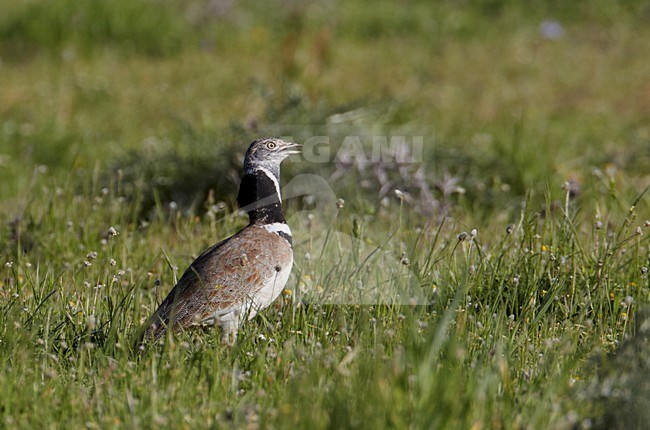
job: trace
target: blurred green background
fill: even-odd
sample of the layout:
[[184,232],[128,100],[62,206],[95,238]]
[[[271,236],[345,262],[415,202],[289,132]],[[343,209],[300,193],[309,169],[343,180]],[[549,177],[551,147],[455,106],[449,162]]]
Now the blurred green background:
[[[650,5],[645,1],[525,2],[489,0],[432,2],[424,1],[336,1],[130,0],[0,0],[0,195],[5,213],[13,211],[16,200],[24,197],[37,166],[46,166],[49,176],[82,181],[90,172],[119,173],[163,200],[180,200],[184,207],[195,208],[210,187],[232,202],[231,188],[236,186],[239,159],[250,140],[272,126],[272,130],[305,139],[315,132],[311,127],[329,124],[334,115],[349,112],[342,125],[367,135],[397,127],[405,134],[425,135],[426,177],[441,199],[445,184],[452,180],[467,191],[462,197],[481,217],[517,206],[526,192],[542,196],[549,189],[561,195],[560,184],[570,180],[577,190],[596,182],[617,179],[623,190],[635,194],[649,184],[650,162]],[[306,171],[329,175],[337,169],[333,164],[290,166],[289,172]],[[374,199],[377,193],[352,196],[357,189],[344,182],[336,186],[343,196]],[[334,147],[341,143],[338,135],[329,127]]]

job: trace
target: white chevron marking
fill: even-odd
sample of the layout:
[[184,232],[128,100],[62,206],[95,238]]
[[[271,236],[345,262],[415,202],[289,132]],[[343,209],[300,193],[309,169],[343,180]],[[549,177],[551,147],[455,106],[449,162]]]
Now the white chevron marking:
[[291,236],[291,231],[288,225],[285,223],[276,222],[276,223],[267,224],[263,226],[266,230],[273,233],[277,233],[282,232],[290,236]]
[[263,167],[257,167],[256,170],[262,171],[264,174],[272,180],[275,186],[279,201],[280,199],[281,201],[281,196],[279,183],[278,180],[272,172],[267,169]]

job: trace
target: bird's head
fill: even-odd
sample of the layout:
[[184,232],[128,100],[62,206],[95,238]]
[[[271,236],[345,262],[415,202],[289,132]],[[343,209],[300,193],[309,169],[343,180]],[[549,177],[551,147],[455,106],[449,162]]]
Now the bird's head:
[[253,141],[245,155],[244,164],[244,173],[251,172],[259,168],[265,168],[273,172],[278,171],[281,162],[290,155],[299,154],[301,146],[300,144],[289,142],[276,138],[264,138]]

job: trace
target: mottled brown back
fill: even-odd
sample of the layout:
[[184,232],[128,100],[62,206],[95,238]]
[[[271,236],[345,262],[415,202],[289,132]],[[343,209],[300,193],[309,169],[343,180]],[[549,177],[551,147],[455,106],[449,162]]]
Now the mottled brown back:
[[293,259],[291,246],[286,239],[255,224],[248,226],[233,236],[211,247],[198,257],[184,273],[178,282],[149,321],[142,339],[157,341],[169,326],[175,331],[187,329],[208,318],[216,312],[238,307],[255,296],[262,287],[265,281],[274,277],[280,269],[292,264]]

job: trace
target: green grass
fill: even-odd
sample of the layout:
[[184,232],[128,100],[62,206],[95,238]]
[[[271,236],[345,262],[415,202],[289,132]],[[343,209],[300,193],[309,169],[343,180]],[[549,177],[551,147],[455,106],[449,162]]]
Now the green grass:
[[[137,1],[87,2],[1,1],[0,40],[0,249],[0,426],[10,428],[225,428],[582,428],[641,428],[648,418],[650,391],[647,306],[650,301],[650,208],[648,204],[650,131],[648,6],[642,2],[593,2],[569,6],[546,2],[479,1],[400,4],[392,2],[296,3]],[[283,168],[288,220],[294,233],[296,262],[288,290],[274,305],[244,326],[233,349],[220,345],[214,331],[184,333],[144,352],[131,350],[139,328],[197,254],[247,223],[234,207],[242,155],[252,138],[271,133],[303,141],[316,134],[330,137],[329,162],[288,161]],[[422,160],[399,171],[387,164],[367,168],[337,162],[348,135],[392,134],[424,137]],[[558,19],[565,34],[555,41],[541,37],[540,23]]]

